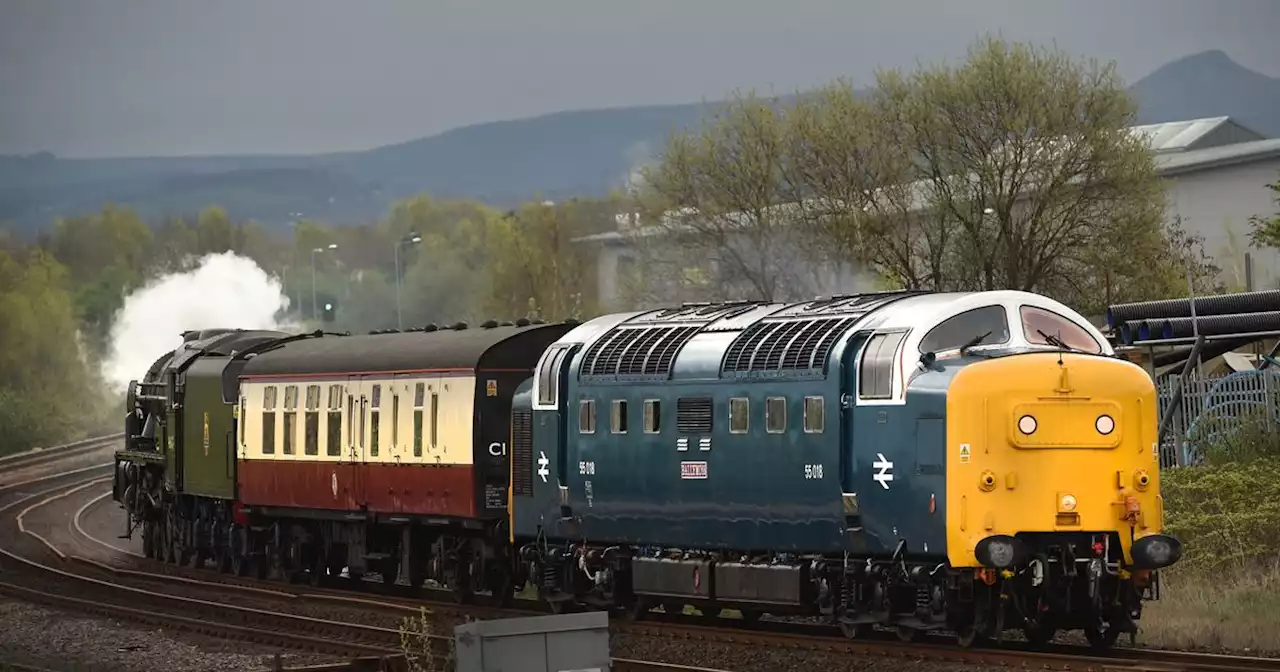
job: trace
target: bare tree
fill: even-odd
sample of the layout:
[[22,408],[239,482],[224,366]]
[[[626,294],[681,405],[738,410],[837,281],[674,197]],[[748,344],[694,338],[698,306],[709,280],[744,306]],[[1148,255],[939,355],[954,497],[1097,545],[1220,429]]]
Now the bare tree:
[[[806,232],[795,224],[794,210],[780,204],[787,149],[786,118],[774,101],[750,94],[736,97],[718,111],[697,131],[673,134],[655,165],[642,169],[642,183],[637,192],[639,224],[631,229],[629,240],[642,253],[641,272],[648,277],[656,275],[687,289],[695,289],[707,299],[738,298],[769,300],[791,298],[802,292],[808,268],[799,239]],[[703,262],[693,269],[686,265],[691,255]]]

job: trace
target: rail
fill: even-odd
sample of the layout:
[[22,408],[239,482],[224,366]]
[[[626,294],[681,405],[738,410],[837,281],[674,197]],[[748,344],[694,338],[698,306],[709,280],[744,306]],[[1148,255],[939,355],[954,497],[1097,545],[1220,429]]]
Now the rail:
[[44,463],[48,461],[70,457],[91,452],[105,444],[124,439],[124,432],[113,434],[88,438],[65,444],[47,447],[37,447],[27,450],[0,457],[0,470],[9,471]]

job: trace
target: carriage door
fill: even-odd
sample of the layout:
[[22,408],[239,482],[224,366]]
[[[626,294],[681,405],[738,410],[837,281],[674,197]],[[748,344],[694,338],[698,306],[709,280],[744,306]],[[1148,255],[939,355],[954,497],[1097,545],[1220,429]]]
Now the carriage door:
[[348,377],[345,388],[344,431],[339,453],[334,464],[331,486],[334,490],[335,504],[340,509],[351,510],[358,508],[357,489],[359,454],[359,446],[363,439],[358,434],[363,424],[360,412],[362,396],[361,381],[356,377]]

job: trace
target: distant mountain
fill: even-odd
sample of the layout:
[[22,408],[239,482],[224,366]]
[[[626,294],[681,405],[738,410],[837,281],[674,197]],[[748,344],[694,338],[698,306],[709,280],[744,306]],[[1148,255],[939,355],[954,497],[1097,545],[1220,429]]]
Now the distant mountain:
[[1184,57],[1167,64],[1133,84],[1129,90],[1138,102],[1140,123],[1149,124],[1208,117],[1229,116],[1242,125],[1269,137],[1280,137],[1280,80],[1250,70],[1236,63],[1222,51],[1212,50]]
[[[13,222],[28,233],[47,226],[54,218],[97,210],[106,201],[133,206],[148,218],[196,212],[207,204],[223,205],[233,217],[255,219],[270,225],[282,225],[297,214],[341,223],[379,217],[394,200],[425,191],[441,197],[473,197],[504,208],[535,196],[559,200],[574,196],[600,195],[625,184],[628,174],[661,148],[670,130],[689,128],[718,103],[568,111],[530,118],[472,125],[428,137],[364,151],[306,156],[245,156],[61,160],[46,153],[23,157],[0,157],[0,223]],[[1209,51],[1175,60],[1133,84],[1130,90],[1139,103],[1140,124],[1228,115],[1259,133],[1280,138],[1280,81],[1241,67],[1221,51]]]

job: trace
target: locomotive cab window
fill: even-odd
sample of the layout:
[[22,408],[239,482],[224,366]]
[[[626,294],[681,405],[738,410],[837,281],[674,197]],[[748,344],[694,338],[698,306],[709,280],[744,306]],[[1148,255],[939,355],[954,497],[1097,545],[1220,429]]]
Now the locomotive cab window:
[[643,428],[645,433],[654,434],[659,433],[660,429],[660,413],[661,405],[659,400],[655,399],[649,399],[644,401],[643,406]]
[[782,397],[770,397],[766,399],[765,414],[766,432],[773,434],[779,434],[785,432],[787,423],[786,418],[786,399]]
[[1011,337],[1005,307],[997,305],[991,305],[966,311],[945,320],[929,331],[921,341],[919,348],[920,353],[932,352],[936,353],[959,348],[972,342],[973,346],[1007,343]]
[[611,404],[611,432],[615,434],[627,434],[627,419],[628,404],[626,400],[613,400]]
[[804,399],[804,429],[805,433],[822,433],[824,430],[824,397],[820,396],[806,396]]
[[1054,312],[1038,307],[1023,305],[1020,309],[1020,315],[1023,325],[1024,334],[1029,343],[1037,345],[1055,345],[1044,334],[1064,344],[1069,348],[1099,355],[1102,351],[1100,345],[1085,329],[1075,322]]
[[578,416],[579,423],[579,432],[582,434],[594,434],[596,422],[595,415],[595,400],[580,400]]
[[894,360],[898,348],[906,336],[906,332],[876,333],[864,346],[859,373],[859,396],[864,399],[888,399],[892,397],[893,385]]
[[749,430],[749,399],[744,397],[738,397],[729,399],[729,418],[730,432],[734,434],[746,434]]

